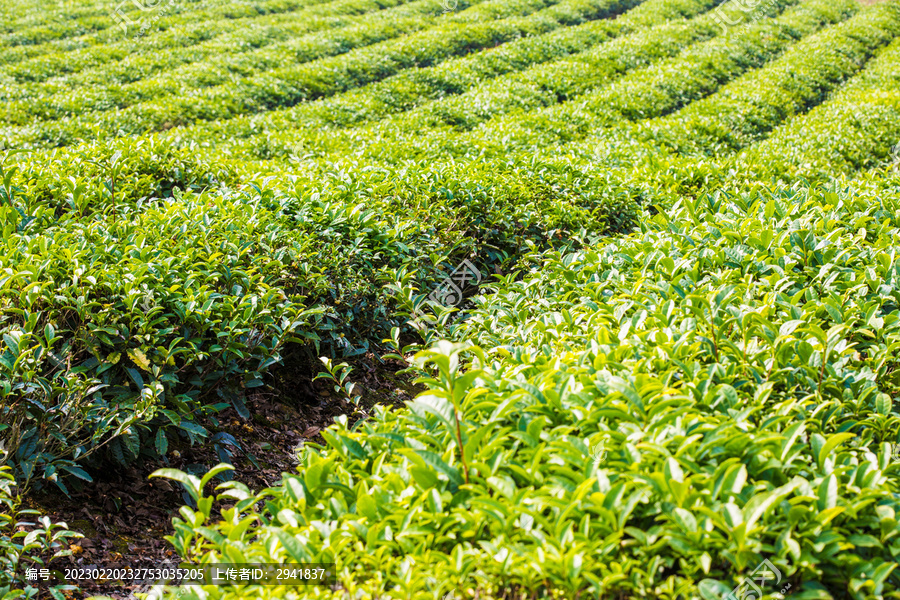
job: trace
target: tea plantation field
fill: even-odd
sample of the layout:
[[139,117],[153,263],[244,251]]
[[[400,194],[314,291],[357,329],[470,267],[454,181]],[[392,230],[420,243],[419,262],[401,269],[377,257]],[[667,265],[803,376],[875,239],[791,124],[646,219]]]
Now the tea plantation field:
[[[22,509],[30,493],[89,493],[99,474],[141,467],[188,490],[167,543],[184,563],[308,563],[328,565],[329,585],[228,585],[154,586],[154,597],[200,600],[280,598],[387,599],[900,599],[900,0],[155,0],[5,0],[0,15],[0,598],[81,598],[79,589],[28,582],[24,570],[76,552],[74,532]],[[351,404],[357,402],[346,361],[404,361],[424,391],[404,406],[360,405],[305,444],[277,486],[253,490],[224,463],[204,476],[167,467],[178,448],[206,448],[226,462],[239,455],[242,439],[224,431],[224,414],[252,421],[255,398],[298,352]]]

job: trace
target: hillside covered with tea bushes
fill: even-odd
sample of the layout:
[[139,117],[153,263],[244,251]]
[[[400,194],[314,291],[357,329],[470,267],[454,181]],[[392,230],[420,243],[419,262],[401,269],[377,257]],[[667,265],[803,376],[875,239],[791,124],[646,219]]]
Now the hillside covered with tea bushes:
[[[42,537],[16,527],[18,503],[7,470],[24,493],[91,493],[99,473],[164,467],[185,448],[208,448],[224,461],[239,457],[242,440],[225,430],[229,414],[253,423],[257,397],[302,354],[312,378],[320,357],[350,401],[339,362],[403,360],[423,391],[404,406],[373,405],[341,417],[304,445],[278,485],[253,490],[225,467],[206,479],[170,468],[155,472],[188,490],[167,542],[185,563],[334,563],[334,586],[187,586],[156,589],[165,597],[202,600],[225,598],[663,598],[900,599],[900,1],[861,4],[856,0],[313,0],[32,3],[14,0],[0,7],[0,458],[1,598],[42,597],[20,572],[33,559],[68,553],[65,531],[45,519]],[[461,302],[436,302],[434,294],[461,263],[477,267],[480,279]]]

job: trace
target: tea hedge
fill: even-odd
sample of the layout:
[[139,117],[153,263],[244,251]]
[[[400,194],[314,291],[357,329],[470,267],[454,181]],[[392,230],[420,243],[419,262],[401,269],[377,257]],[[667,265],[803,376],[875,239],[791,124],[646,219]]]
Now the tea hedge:
[[[7,600],[18,598],[36,598],[39,593],[38,588],[25,578],[25,569],[45,567],[47,559],[63,557],[72,554],[65,544],[67,539],[83,537],[79,533],[68,530],[65,523],[54,522],[34,509],[20,509],[20,499],[14,486],[15,480],[8,466],[0,466],[0,568],[0,598]],[[51,593],[58,596],[74,590],[74,586],[61,585],[51,588]],[[37,522],[22,520],[36,518]]]
[[[75,0],[39,7],[15,0],[0,9],[0,311],[0,443],[21,489],[90,487],[97,470],[166,463],[172,448],[203,443],[224,459],[243,442],[222,430],[221,411],[252,417],[252,399],[289,350],[334,359],[390,352],[409,363],[426,390],[402,409],[373,408],[361,420],[338,419],[274,487],[254,492],[235,480],[220,487],[222,512],[213,514],[207,482],[170,469],[157,473],[185,484],[194,502],[179,513],[170,543],[186,562],[336,562],[336,588],[184,587],[179,598],[703,598],[724,598],[762,563],[777,571],[760,595],[775,598],[898,598],[898,403],[900,130],[897,124],[900,1],[864,7],[852,0],[777,0],[753,3],[712,0],[487,0],[446,4],[435,0],[301,0],[182,2],[159,14],[128,3],[131,19],[151,18],[146,35],[121,31],[103,3]],[[486,274],[478,293],[455,308],[435,306],[426,296],[465,258]],[[19,537],[0,540],[11,565]]]
[[[601,135],[588,137],[584,142],[570,145],[569,151],[581,156],[601,156],[612,162],[628,165],[616,180],[624,185],[644,188],[638,195],[646,198],[648,188],[666,189],[662,194],[672,199],[684,194],[695,195],[724,186],[734,190],[748,190],[777,178],[792,182],[811,180],[824,182],[835,176],[874,166],[870,162],[886,159],[897,135],[890,124],[861,131],[856,124],[867,118],[877,119],[881,109],[852,111],[853,120],[831,120],[832,128],[826,133],[816,130],[825,123],[817,119],[819,114],[835,109],[845,115],[846,98],[859,86],[889,103],[895,83],[885,72],[894,72],[895,42],[876,55],[885,57],[867,62],[867,56],[844,62],[847,70],[835,77],[850,77],[861,63],[865,63],[861,74],[819,108],[786,123],[780,129],[770,132],[783,115],[772,116],[770,112],[780,110],[792,103],[800,104],[802,110],[825,99],[826,91],[800,87],[787,97],[783,91],[795,77],[792,64],[803,64],[799,56],[811,55],[810,49],[836,48],[828,37],[813,38],[797,48],[795,57],[787,56],[744,81],[740,80],[707,99],[669,117],[647,121],[623,128],[607,129]],[[701,105],[708,111],[731,121],[731,125],[703,139],[694,116]],[[865,164],[843,165],[834,154],[859,152],[852,149],[860,143],[875,151]],[[724,140],[735,140],[740,131],[748,151],[736,156],[731,154],[733,144]],[[815,64],[839,65],[835,60],[809,60],[808,69],[816,70]],[[846,35],[851,44],[856,37],[866,35],[854,27]],[[720,162],[705,160],[712,151],[725,160]],[[844,56],[853,56],[849,47],[834,50]],[[787,157],[795,164],[794,168],[785,168]],[[896,11],[896,5],[882,5],[886,9]],[[748,142],[769,135],[758,144]],[[771,77],[764,85],[759,81],[761,77]],[[871,14],[863,14],[859,19],[870,20]],[[810,121],[816,125],[800,131]],[[767,98],[759,90],[770,90]],[[718,135],[720,142],[709,142]],[[850,29],[851,21],[842,26]]]
[[[762,79],[775,68],[769,65],[757,70],[750,70],[777,58],[799,40],[798,46],[789,59],[780,59],[779,65],[786,65],[794,60],[808,60],[811,66],[815,59],[809,54],[810,46],[817,42],[842,49],[840,33],[847,31],[847,44],[856,43],[850,36],[867,31],[870,21],[881,18],[883,39],[893,34],[896,21],[896,10],[885,14],[869,12],[840,23],[855,12],[854,3],[812,3],[802,4],[782,17],[768,21],[760,21],[720,39],[713,40],[695,50],[691,49],[678,58],[649,71],[636,73],[611,88],[586,99],[584,116],[567,126],[565,141],[579,138],[578,126],[587,134],[601,126],[595,135],[605,137],[604,128],[615,124],[623,118],[633,120],[661,117],[664,123],[676,122],[704,106],[710,106],[709,113],[732,107],[732,90],[743,90],[749,96],[770,83]],[[646,138],[656,144],[666,143],[665,129],[654,120],[639,124]],[[550,114],[536,121],[536,126],[545,130],[560,119],[557,115]],[[695,136],[686,127],[679,131],[675,126],[671,137],[679,141]],[[744,82],[744,77],[733,78],[744,75],[749,69],[753,81]],[[736,120],[744,114],[735,110]],[[721,103],[718,107],[712,103],[721,98]],[[673,112],[686,105],[683,111]]]
[[779,61],[738,81],[717,95],[686,108],[665,128],[652,125],[654,140],[667,144],[670,134],[682,145],[688,136],[683,133],[690,129],[691,144],[677,148],[681,153],[700,152],[708,155],[731,151],[744,147],[788,118],[822,102],[830,92],[859,70],[876,52],[900,33],[900,6],[894,3],[883,3],[876,8],[800,43]]
[[[115,132],[119,130],[136,133],[206,120],[227,119],[239,114],[264,111],[330,95],[390,76],[405,68],[427,66],[448,58],[506,42],[525,35],[535,35],[607,14],[603,8],[585,0],[564,0],[556,6],[557,0],[522,0],[516,3],[496,0],[504,11],[490,10],[490,2],[461,13],[443,25],[425,30],[417,34],[295,67],[286,67],[201,91],[189,98],[167,98],[163,101],[151,101],[108,115],[67,118],[51,123],[42,123],[22,128],[8,128],[11,143],[63,145],[75,137],[91,137],[96,129]],[[532,16],[515,19],[512,15],[527,14],[549,5]],[[399,36],[396,24],[388,21],[387,26],[394,29],[392,37]],[[323,79],[322,72],[340,73]],[[362,33],[369,36],[370,28],[364,28]]]
[[[384,122],[384,126],[399,131],[428,131],[447,123],[455,125],[464,120],[470,122],[517,108],[526,108],[535,92],[519,89],[524,79],[531,88],[549,89],[588,84],[612,77],[666,52],[673,52],[704,33],[685,23],[676,34],[673,27],[660,26],[660,31],[634,33],[617,42],[602,43],[632,31],[657,25],[675,17],[689,16],[710,8],[714,3],[707,0],[649,0],[611,21],[601,20],[506,44],[494,50],[446,62],[431,68],[401,73],[382,82],[317,102],[254,117],[190,128],[179,135],[200,139],[211,135],[230,141],[217,147],[227,152],[269,158],[276,152],[288,154],[300,145],[331,153],[339,143],[350,144],[345,136],[323,135],[320,128],[324,126],[350,127],[398,114],[396,118]],[[254,146],[261,128],[277,131],[278,151],[273,148],[275,140],[267,140],[266,148],[260,152]],[[569,62],[551,59],[599,44],[597,48],[580,52]],[[251,138],[248,148],[237,144],[239,138]],[[479,117],[457,115],[478,110]],[[612,9],[622,4],[613,2],[606,4]],[[573,75],[573,63],[582,66]],[[677,34],[685,30],[683,39]],[[545,60],[552,61],[538,67]]]
[[[5,94],[22,100],[4,107],[3,120],[9,123],[14,116],[21,122],[30,116],[39,116],[43,119],[68,112],[77,114],[104,108],[101,98],[115,93],[117,107],[123,107],[145,99],[149,85],[184,84],[194,78],[210,86],[209,75],[202,79],[202,70],[215,68],[248,74],[250,69],[274,68],[292,55],[276,51],[280,48],[304,50],[315,59],[324,56],[328,49],[332,52],[346,51],[359,43],[378,38],[372,35],[354,37],[346,29],[355,25],[372,26],[383,18],[396,19],[435,11],[435,3],[415,2],[408,5],[390,0],[352,0],[338,3],[331,14],[320,11],[301,11],[288,17],[280,15],[278,21],[271,24],[243,21],[242,28],[232,33],[209,27],[206,35],[216,34],[211,40],[196,39],[197,43],[182,47],[167,47],[151,55],[130,54],[127,44],[91,47],[80,53],[59,53],[57,63],[46,56],[20,63],[9,73],[15,78],[19,72],[32,77],[36,70],[34,63],[40,61],[54,76],[53,81],[37,85],[28,83],[8,87]],[[293,38],[323,30],[329,32],[330,47],[317,35],[298,41]],[[83,99],[83,105],[74,101],[73,96],[77,91]],[[117,89],[114,82],[130,84]],[[113,49],[117,50],[114,56],[103,55]],[[67,77],[59,77],[60,72],[74,73]],[[343,13],[364,16],[338,17]],[[388,11],[393,4],[399,7]]]
[[[11,31],[0,38],[0,47],[30,46],[35,47],[43,43],[61,41],[71,37],[97,39],[101,35],[120,31],[118,22],[112,18],[111,13],[119,5],[104,5],[100,9],[100,14],[87,15],[80,19],[70,20],[61,16],[68,12],[55,13],[43,6],[31,18],[37,25],[30,27],[23,23],[8,26]],[[201,6],[200,10],[191,10],[194,0],[176,4],[172,9],[174,15],[161,17],[154,25],[164,30],[173,25],[180,25],[187,21],[208,20],[221,21],[266,14],[286,13],[323,0],[262,0],[251,5],[238,1],[218,3],[211,6]],[[140,16],[148,8],[156,8],[160,2],[125,5],[122,9],[127,16],[140,20]],[[17,1],[16,8],[22,8],[22,3]]]
[[[78,173],[54,180],[41,171],[7,171],[7,187],[16,191],[17,209],[1,206],[5,246],[0,265],[0,297],[6,318],[7,353],[0,362],[0,415],[14,427],[6,434],[20,449],[14,456],[18,476],[41,483],[61,469],[89,478],[75,463],[96,465],[89,455],[101,448],[101,458],[128,465],[147,451],[149,457],[165,455],[168,435],[181,436],[191,444],[210,436],[200,421],[231,403],[244,415],[244,390],[262,385],[262,373],[280,360],[280,348],[291,340],[306,340],[331,352],[359,354],[403,320],[388,286],[402,280],[427,287],[439,281],[445,262],[481,249],[485,266],[504,266],[530,245],[551,246],[567,233],[623,231],[632,224],[636,210],[627,200],[609,197],[583,172],[536,163],[463,165],[451,169],[419,165],[415,172],[399,176],[382,171],[336,172],[324,176],[318,188],[282,192],[263,179],[242,192],[219,188],[219,181],[199,179],[205,169],[180,153],[138,143],[97,161],[61,162],[49,171]],[[157,186],[161,172],[182,175],[163,195]]]
[[[629,72],[612,83],[582,97],[577,96],[563,103],[523,114],[517,113],[492,120],[470,132],[445,133],[440,131],[400,132],[388,123],[372,136],[370,152],[387,161],[432,155],[465,156],[482,153],[492,156],[502,156],[513,150],[523,151],[534,144],[543,145],[581,140],[595,131],[598,137],[607,135],[605,129],[619,124],[624,120],[666,115],[695,99],[703,98],[734,78],[779,56],[797,40],[833,23],[843,21],[857,10],[856,2],[849,0],[845,2],[803,2],[779,18],[762,20],[728,35],[690,46],[677,56]],[[766,10],[777,11],[791,2],[765,4]],[[336,155],[348,152],[346,143],[335,150]],[[874,18],[866,12],[866,21]],[[390,150],[399,146],[403,151]]]
[[578,253],[535,256],[525,277],[497,279],[464,321],[437,333],[451,338],[415,355],[427,389],[402,411],[381,410],[352,427],[342,418],[324,434],[325,445],[307,445],[296,471],[284,474],[281,485],[254,493],[238,482],[219,485],[220,499],[236,504],[211,521],[207,503],[197,511],[184,507],[171,540],[182,556],[194,562],[334,562],[340,590],[213,586],[182,591],[189,598],[394,597],[435,598],[450,592],[468,597],[500,597],[513,591],[536,597],[722,597],[766,559],[779,570],[778,586],[764,591],[771,598],[786,588],[799,597],[897,597],[900,529],[897,519],[900,463],[892,462],[892,446],[900,443],[896,349],[900,343],[900,268],[892,258],[900,247],[898,199],[865,196],[841,189],[778,188],[750,196],[719,196],[683,202],[642,221],[638,233],[602,241]]
[[[228,36],[239,38],[243,35],[250,34],[262,27],[267,27],[275,34],[305,33],[308,27],[318,25],[315,19],[359,14],[392,6],[392,0],[385,0],[375,3],[356,0],[342,0],[338,2],[308,7],[294,12],[256,15],[230,20],[227,24],[216,20],[196,22],[192,20],[161,32],[147,32],[141,41],[155,51],[170,50],[169,54],[183,52],[189,56],[194,46]],[[86,70],[118,65],[123,60],[132,61],[138,57],[131,54],[133,50],[126,21],[124,32],[119,24],[116,32],[118,39],[111,43],[101,44],[102,36],[86,36],[80,39],[80,45],[72,42],[62,45],[57,42],[30,47],[16,47],[0,50],[0,63],[15,63],[10,70],[14,77],[28,89],[41,86],[36,84],[52,78],[55,83]],[[128,18],[134,23],[141,23],[141,14],[132,12]],[[110,11],[110,24],[114,24]],[[134,8],[134,4],[123,6]],[[272,27],[281,24],[283,28]]]
[[[900,43],[896,40],[872,60],[858,76],[852,79],[832,97],[815,109],[775,130],[770,137],[750,147],[735,160],[737,167],[746,173],[749,179],[768,180],[777,177],[794,180],[800,177],[819,177],[837,172],[849,174],[861,169],[868,169],[891,159],[891,150],[900,140],[900,74],[896,67],[900,54]],[[808,162],[809,155],[817,158],[814,163]]]
[[[599,20],[533,37],[525,37],[470,56],[447,60],[435,66],[403,71],[382,81],[311,104],[302,104],[293,109],[266,113],[262,119],[243,119],[249,124],[281,130],[289,129],[303,129],[316,125],[350,126],[365,121],[373,121],[443,97],[462,93],[482,82],[588,48],[627,31],[630,16],[649,4],[659,4],[652,1],[640,5],[633,0],[609,0],[598,4],[590,16]],[[631,8],[637,3],[639,8],[613,20],[607,19]],[[226,126],[231,133],[235,131],[234,123],[214,123],[213,127]],[[204,135],[210,130],[201,125]],[[246,127],[243,132],[254,130]]]

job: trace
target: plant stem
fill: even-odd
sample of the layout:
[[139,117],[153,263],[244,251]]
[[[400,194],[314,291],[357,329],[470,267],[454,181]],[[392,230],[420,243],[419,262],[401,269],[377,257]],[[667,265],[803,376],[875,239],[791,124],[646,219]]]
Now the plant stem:
[[469,483],[468,470],[464,453],[464,448],[461,435],[461,429],[459,416],[458,411],[454,408],[454,415],[456,423],[456,427],[457,439],[459,447],[461,460],[464,470],[464,476],[467,485]]

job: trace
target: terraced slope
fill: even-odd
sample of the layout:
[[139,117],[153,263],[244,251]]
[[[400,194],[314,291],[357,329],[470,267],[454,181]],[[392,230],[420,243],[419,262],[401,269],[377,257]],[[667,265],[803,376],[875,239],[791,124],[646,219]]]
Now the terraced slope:
[[[76,0],[46,6],[15,0],[0,8],[0,438],[18,482],[64,489],[92,485],[97,470],[166,462],[173,449],[208,444],[225,460],[239,456],[240,441],[223,431],[218,415],[226,410],[251,419],[254,396],[289,352],[341,359],[394,350],[428,389],[406,408],[361,407],[304,448],[297,473],[284,473],[282,486],[255,492],[235,482],[221,484],[235,505],[214,515],[200,480],[168,470],[191,494],[170,541],[183,559],[195,562],[334,563],[334,587],[184,587],[179,598],[702,598],[709,600],[752,589],[773,598],[900,598],[900,385],[897,355],[900,332],[900,1],[776,0],[756,3],[713,0],[221,0],[115,4]],[[444,307],[430,295],[464,259],[479,270],[480,284]],[[751,576],[762,563],[771,577]]]

